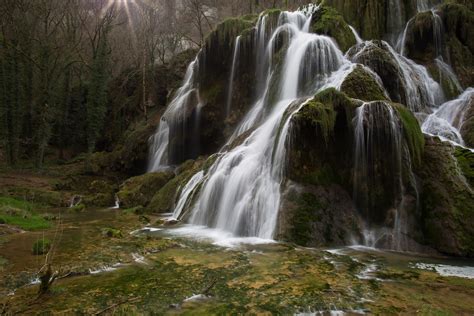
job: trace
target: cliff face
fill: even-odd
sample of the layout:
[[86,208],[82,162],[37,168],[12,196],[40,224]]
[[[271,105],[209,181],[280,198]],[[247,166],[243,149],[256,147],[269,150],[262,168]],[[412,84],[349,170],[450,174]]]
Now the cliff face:
[[[318,91],[312,95],[302,94],[284,112],[278,124],[276,142],[264,154],[272,157],[269,164],[281,166],[275,160],[283,143],[286,151],[282,170],[280,207],[274,237],[310,246],[346,245],[355,242],[377,247],[400,250],[423,251],[435,250],[452,255],[473,256],[472,228],[474,203],[472,185],[473,162],[471,152],[440,141],[435,137],[423,135],[419,124],[444,101],[457,97],[462,89],[472,84],[472,43],[471,36],[472,13],[469,3],[448,3],[437,6],[435,10],[420,12],[420,3],[364,0],[348,1],[329,0],[314,12],[308,25],[303,18],[276,10],[265,12],[260,17],[250,16],[225,21],[210,34],[198,56],[197,76],[194,83],[196,103],[182,111],[183,123],[173,130],[170,139],[175,143],[176,163],[219,152],[205,161],[201,159],[184,173],[163,186],[147,206],[150,211],[170,211],[178,202],[184,186],[195,173],[202,169],[204,180],[192,188],[192,197],[186,201],[183,219],[189,220],[195,210],[191,206],[199,202],[213,206],[211,224],[219,218],[219,194],[206,189],[207,182],[222,183],[216,190],[227,194],[244,183],[239,174],[234,174],[235,180],[227,178],[241,162],[246,159],[268,115],[279,106],[288,80],[296,80],[297,91]],[[288,76],[288,62],[294,37],[300,36],[303,44],[305,39],[318,34],[309,45],[297,79]],[[440,56],[455,72],[449,83],[433,66]],[[470,145],[472,101],[465,116],[466,124],[462,133]],[[404,35],[403,56],[394,47],[394,34]],[[324,82],[339,71],[341,80],[326,89]],[[329,56],[328,62],[313,55],[311,49],[320,49]],[[340,49],[333,53],[323,45],[328,37]],[[363,38],[372,41],[359,42],[349,26],[354,26]],[[261,112],[251,112],[263,92]],[[437,42],[437,22],[443,23],[441,42]],[[311,77],[313,69],[328,71]],[[259,57],[262,51],[270,57],[266,59]],[[461,88],[453,81],[458,76]],[[233,161],[223,167],[225,159]],[[159,201],[168,196],[165,205]],[[253,125],[242,128],[250,120]],[[209,199],[202,201],[204,193]],[[261,70],[268,66],[268,73]]]

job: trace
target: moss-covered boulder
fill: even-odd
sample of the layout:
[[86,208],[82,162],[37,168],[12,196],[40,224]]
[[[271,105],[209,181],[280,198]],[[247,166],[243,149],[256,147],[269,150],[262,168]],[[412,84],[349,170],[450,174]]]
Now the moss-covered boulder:
[[383,87],[379,84],[373,74],[366,68],[358,64],[354,69],[345,79],[341,86],[341,91],[351,98],[359,99],[363,101],[388,100]]
[[157,192],[169,181],[174,177],[174,173],[170,171],[163,172],[147,173],[146,174],[128,179],[120,186],[120,190],[117,194],[122,207],[128,208],[138,206],[146,206],[152,199],[156,192]]
[[453,68],[457,75],[461,83],[465,87],[474,86],[474,41],[471,39],[474,38],[474,12],[471,5],[471,9],[465,5],[453,3],[448,3],[443,5],[439,8],[443,23],[445,32],[444,34],[445,44],[447,48],[447,60]]
[[158,213],[164,213],[173,211],[175,204],[177,198],[179,197],[180,189],[182,189],[195,173],[197,173],[203,166],[206,160],[202,159],[199,159],[195,161],[190,160],[185,162],[178,168],[176,172],[176,176],[168,182],[158,191],[153,195],[151,202],[147,205],[146,210],[147,212]]
[[427,92],[420,95],[422,102],[413,104],[412,96],[406,86],[406,80],[401,68],[392,50],[386,42],[376,40],[374,41],[362,43],[351,48],[347,53],[349,57],[353,62],[360,63],[368,67],[379,76],[387,93],[392,101],[409,106],[411,108],[415,108],[419,110],[426,106],[431,105],[427,99]]
[[404,54],[405,55],[419,63],[426,63],[431,61],[437,57],[441,53],[442,42],[437,43],[438,39],[437,36],[442,36],[442,32],[441,25],[437,25],[437,15],[431,11],[426,11],[417,14],[408,24],[406,31]]
[[474,194],[473,189],[474,156],[470,151],[451,145],[433,137],[427,137],[423,162],[417,172],[421,179],[422,188],[421,195],[421,202],[422,214],[420,221],[424,236],[423,242],[446,254],[461,256],[474,256]]
[[341,246],[349,244],[360,235],[361,227],[357,211],[349,193],[343,188],[336,184],[332,184],[324,186],[318,185],[299,184],[289,181],[286,184],[283,194],[283,202],[280,208],[276,235],[278,239],[295,243],[302,246],[313,247]]
[[345,52],[352,46],[357,43],[354,34],[345,21],[342,15],[337,12],[334,8],[327,6],[323,6],[313,14],[310,28],[313,33],[325,35],[329,36],[335,39],[338,45],[343,52]]
[[288,180],[284,192],[280,209],[277,234],[282,239],[306,246],[341,245],[348,243],[351,237],[358,234],[357,213],[350,197],[349,189],[352,170],[353,140],[352,118],[359,103],[349,98],[344,94],[333,89],[328,89],[319,93],[312,99],[304,104],[296,114],[291,118],[288,145],[288,162],[286,176]]
[[296,182],[317,185],[323,185],[333,183],[345,183],[349,182],[352,154],[347,148],[352,148],[353,141],[351,121],[357,104],[344,94],[333,89],[327,89],[318,94],[304,105],[291,119],[289,159],[288,172],[288,177]]

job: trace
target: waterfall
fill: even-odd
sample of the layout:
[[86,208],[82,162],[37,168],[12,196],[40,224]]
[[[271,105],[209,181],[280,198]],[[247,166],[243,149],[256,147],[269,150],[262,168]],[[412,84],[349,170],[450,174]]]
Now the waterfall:
[[442,19],[437,12],[433,9],[431,10],[432,16],[433,37],[435,48],[435,56],[438,58],[442,58],[443,52],[443,23]]
[[[254,236],[268,239],[273,237],[280,203],[280,187],[283,177],[286,153],[285,142],[291,116],[304,104],[304,100],[312,96],[318,89],[328,86],[336,86],[342,81],[341,76],[346,76],[351,68],[349,63],[329,37],[309,33],[311,15],[300,12],[281,12],[276,28],[268,35],[268,17],[261,16],[257,25],[257,53],[258,76],[262,77],[262,86],[257,88],[256,95],[259,96],[230,139],[234,140],[247,131],[251,133],[239,144],[233,147],[225,146],[219,157],[207,172],[195,186],[201,185],[200,191],[194,204],[188,206],[191,212],[188,220],[191,224],[212,227],[240,236]],[[279,52],[283,58],[283,63],[277,65],[273,64],[273,56],[276,52],[276,39],[283,34],[289,43],[283,47],[287,51]],[[189,198],[186,193],[190,190],[183,190],[177,205],[185,205]],[[176,212],[182,212],[183,207],[177,207]]]
[[204,176],[204,172],[200,171],[193,176],[184,187],[181,193],[180,198],[180,199],[174,210],[173,215],[172,217],[175,219],[179,219],[184,208],[185,208],[185,204],[188,202],[188,198],[193,195],[192,194],[197,186],[203,178]]
[[401,0],[389,0],[388,3],[387,22],[388,32],[390,35],[390,41],[393,46],[396,42],[398,35],[403,28],[403,15],[401,5]]
[[168,106],[160,121],[159,125],[155,134],[150,137],[149,142],[150,151],[149,152],[149,159],[148,172],[152,172],[167,168],[171,162],[169,156],[169,151],[170,131],[175,128],[180,124],[184,123],[186,106],[193,101],[199,103],[194,100],[199,98],[196,97],[197,88],[195,81],[195,75],[198,63],[198,57],[188,66],[182,86],[178,89],[173,99]]
[[230,75],[226,105],[226,116],[228,117],[230,113],[232,102],[233,90],[233,86],[236,67],[238,62],[238,58],[240,53],[240,43],[241,37],[239,34],[236,39],[234,45],[234,49],[232,63],[231,71]]
[[405,56],[405,52],[406,40],[407,34],[410,27],[416,17],[417,16],[415,16],[408,21],[403,31],[400,35],[397,42],[396,47],[397,52],[401,53],[400,54],[400,55]]
[[405,103],[408,108],[415,112],[424,111],[428,108],[441,104],[444,100],[444,94],[440,85],[436,81],[432,79],[425,67],[417,64],[411,60],[399,54],[387,43],[382,41],[381,47],[375,46],[374,42],[365,42],[357,46],[358,52],[350,58],[354,62],[359,62],[364,63],[368,61],[364,58],[364,53],[373,48],[381,48],[388,52],[391,56],[391,59],[396,63],[400,74],[400,78],[403,84],[403,88],[405,96]]
[[351,30],[356,40],[356,43],[359,44],[363,43],[364,42],[363,40],[353,26],[349,25],[349,27]]
[[438,82],[442,82],[445,77],[455,88],[456,88],[458,93],[462,92],[464,90],[463,89],[456,75],[450,65],[446,64],[441,56],[440,56],[434,60],[437,68],[439,72],[439,75]]
[[[442,19],[434,9],[430,9],[432,15],[431,17],[433,32],[433,41],[435,48],[435,57],[442,56],[443,27]],[[396,44],[396,48],[400,55],[405,56],[406,52],[405,53],[406,47],[406,40],[408,31],[415,20],[416,16],[408,21]]]
[[[403,141],[403,130],[401,122],[396,111],[389,103],[376,101],[365,103],[357,108],[354,120],[355,151],[353,191],[354,199],[366,222],[366,227],[363,232],[365,245],[373,247],[380,246],[396,250],[406,249],[407,216],[404,206],[404,196],[405,190],[402,178],[404,171],[410,176],[410,180],[414,183],[417,200],[418,194],[414,175],[411,168],[410,154],[408,148]],[[375,188],[380,188],[383,192],[383,199],[389,201],[386,206],[387,210],[380,209],[380,201]],[[404,164],[402,159],[408,159],[408,163]],[[392,221],[392,225],[386,225],[387,221]]]
[[474,103],[474,88],[468,88],[456,99],[442,104],[435,112],[428,116],[422,125],[422,131],[427,134],[436,135],[459,144],[460,145],[465,145],[460,132],[460,131],[465,120],[466,115],[470,108]]

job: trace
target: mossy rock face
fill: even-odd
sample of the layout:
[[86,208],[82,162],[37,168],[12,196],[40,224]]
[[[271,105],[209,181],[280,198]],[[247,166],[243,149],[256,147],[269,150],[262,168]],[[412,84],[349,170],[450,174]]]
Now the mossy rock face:
[[345,52],[352,46],[357,43],[353,33],[345,21],[342,15],[337,12],[333,7],[323,6],[313,14],[310,28],[313,33],[325,35],[329,36],[335,39],[341,50]]
[[457,98],[462,91],[462,87],[458,80],[457,81],[453,78],[448,75],[442,70],[436,60],[432,62],[424,63],[431,77],[441,85],[444,94],[448,101]]
[[417,166],[421,164],[425,143],[423,134],[420,126],[418,121],[411,111],[404,106],[400,104],[391,104],[397,111],[403,127],[403,134],[405,142],[408,146],[411,156],[411,160],[414,165]]
[[443,21],[445,31],[444,36],[446,42],[447,52],[447,57],[448,61],[456,73],[461,83],[465,87],[474,86],[474,41],[471,39],[474,38],[474,12],[470,3],[471,9],[461,4],[449,3],[442,5],[439,10]]
[[466,145],[472,148],[474,147],[474,89],[472,89],[468,101],[470,103],[466,106],[468,106],[468,110],[465,116],[465,118],[460,131],[464,141]]
[[[184,110],[180,121],[170,127],[169,159],[171,163],[177,165],[189,159],[195,159],[202,155],[209,155],[219,150],[233,131],[252,103],[255,81],[255,59],[253,47],[255,42],[255,30],[256,16],[244,16],[244,17],[228,19],[218,25],[208,36],[197,58],[195,78],[195,85],[199,84],[199,91],[195,90]],[[237,35],[241,36],[240,43],[241,48],[237,60],[232,89],[230,113],[227,113],[226,105],[228,101],[229,89],[229,81]]]
[[[406,34],[405,49],[405,55],[419,63],[427,63],[439,56],[438,55],[435,40],[435,15],[430,11],[426,11],[417,14],[409,23]],[[442,46],[442,43],[438,44]]]
[[146,206],[152,199],[156,192],[157,192],[169,181],[174,177],[174,173],[170,171],[166,171],[164,172],[148,173],[143,175],[131,178],[127,180],[121,185],[120,190],[117,194],[118,197],[122,206],[127,208],[141,205],[142,206]]
[[419,220],[425,237],[424,242],[441,252],[452,255],[474,257],[474,192],[472,192],[474,159],[469,151],[454,147],[448,143],[442,142],[437,138],[427,136],[426,141],[424,158],[418,172],[422,184],[421,197],[422,215]]
[[325,4],[334,8],[343,15],[344,19],[358,31],[362,38],[370,40],[375,39],[384,39],[389,35],[400,31],[398,28],[402,27],[416,12],[416,1],[408,0],[399,1],[400,9],[399,13],[390,10],[391,6],[390,0],[325,0]]
[[350,49],[348,55],[353,62],[361,63],[368,67],[379,76],[391,100],[402,104],[406,104],[407,98],[404,86],[403,75],[396,61],[388,50],[386,43],[379,41],[373,41],[360,44]]
[[47,253],[48,253],[52,246],[52,244],[50,240],[48,239],[43,239],[40,239],[35,242],[32,247],[32,253],[35,255],[43,255]]
[[353,147],[353,136],[351,122],[356,104],[344,94],[333,89],[327,89],[317,94],[313,99],[308,102],[292,117],[290,130],[288,166],[287,175],[291,180],[301,183],[316,185],[345,184],[349,186],[352,160],[352,151],[347,149]]
[[145,210],[151,213],[161,213],[172,212],[175,205],[176,200],[179,196],[180,190],[184,187],[194,174],[201,170],[202,166],[204,165],[205,161],[204,159],[199,159],[195,161],[188,161],[182,164],[177,170],[177,175],[173,179],[168,182],[158,191],[154,195],[150,202],[147,206]]
[[288,182],[283,195],[283,202],[279,212],[279,216],[277,234],[278,239],[293,242],[299,245],[314,247],[339,246],[350,244],[351,239],[360,235],[360,224],[355,207],[349,194],[342,187],[333,184],[322,186],[305,185]]
[[385,95],[384,90],[370,72],[366,69],[360,65],[357,65],[353,71],[346,77],[341,87],[341,91],[345,93],[349,97],[366,101],[384,100],[388,101],[388,99]]

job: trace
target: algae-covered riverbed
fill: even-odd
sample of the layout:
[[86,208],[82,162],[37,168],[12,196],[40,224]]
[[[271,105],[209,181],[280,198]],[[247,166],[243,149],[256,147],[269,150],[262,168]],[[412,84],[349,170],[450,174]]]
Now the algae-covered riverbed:
[[[123,210],[104,209],[79,212],[62,211],[60,224],[41,232],[28,232],[4,234],[1,238],[1,307],[4,314],[120,314],[125,315],[140,314],[293,314],[343,312],[347,314],[425,314],[454,315],[474,313],[474,282],[471,263],[440,258],[436,259],[357,248],[327,249],[309,249],[281,243],[260,243],[256,240],[231,240],[223,245],[217,243],[213,232],[200,233],[198,238],[192,236],[193,229],[171,227],[143,228],[143,218]],[[53,270],[59,270],[59,277],[52,285],[49,293],[38,297],[37,272],[44,263],[45,256],[31,254],[33,241],[44,237],[55,241],[52,263]],[[449,270],[450,265],[459,268],[452,273],[463,276],[442,276],[435,268],[440,265]],[[155,223],[156,218],[147,218]]]

